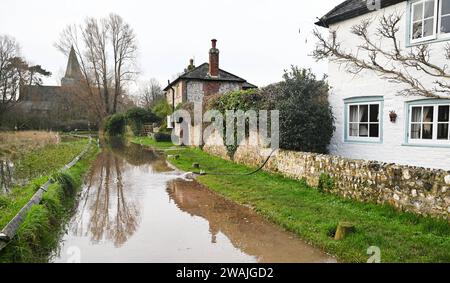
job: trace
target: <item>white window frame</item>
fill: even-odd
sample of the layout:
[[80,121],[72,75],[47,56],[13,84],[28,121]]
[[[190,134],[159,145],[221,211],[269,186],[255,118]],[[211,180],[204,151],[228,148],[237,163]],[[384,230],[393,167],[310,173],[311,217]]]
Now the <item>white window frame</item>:
[[[411,2],[409,7],[410,11],[410,19],[409,23],[410,27],[410,40],[412,44],[414,44],[437,39],[438,35],[437,30],[438,32],[438,24],[440,24],[440,21],[438,21],[438,17],[440,19],[439,15],[441,9],[440,9],[442,1],[438,0],[434,0],[435,4],[434,20],[434,24],[433,35],[416,39],[413,39],[414,23],[414,7],[417,5],[421,4],[423,5],[422,14],[422,33],[423,33],[425,18],[425,3],[431,1],[429,0],[420,0]],[[440,27],[439,30],[440,32]]]
[[[434,103],[426,104],[427,103],[421,104],[417,104],[409,105],[408,136],[408,144],[429,145],[443,145],[450,146],[450,121],[449,124],[449,131],[448,136],[449,134],[448,140],[437,140],[438,130],[438,124],[442,124],[446,122],[439,123],[438,119],[439,115],[439,107],[444,106],[450,106],[450,102],[448,103],[438,104]],[[410,136],[412,136],[412,128],[413,124],[420,124],[416,122],[412,122],[412,116],[413,112],[412,109],[418,107],[422,107],[422,116],[423,114],[423,107],[433,107],[433,122],[432,127],[433,131],[433,135],[432,139],[425,140],[423,139],[414,139]],[[423,117],[422,117],[421,125],[423,125]],[[421,127],[421,132],[423,135],[423,130]]]
[[[439,0],[439,10],[438,14],[439,18],[437,29],[438,29],[438,36],[443,39],[450,39],[450,32],[448,33],[442,33],[441,30],[442,21],[443,5],[444,0]],[[446,16],[450,17],[450,14],[446,15]]]
[[[347,109],[346,111],[347,115],[346,120],[346,135],[345,140],[351,142],[370,142],[377,143],[381,142],[382,138],[382,115],[381,117],[382,109],[382,101],[376,101],[374,102],[358,102],[350,103],[346,104]],[[366,123],[369,125],[368,132],[370,136],[370,124],[378,124],[378,137],[357,137],[350,135],[350,124],[366,124],[365,122],[351,122],[350,119],[351,112],[350,111],[351,106],[358,106],[358,116],[360,112],[359,109],[360,106],[365,106],[368,105],[368,122]],[[378,105],[378,123],[370,122],[370,105]],[[358,129],[359,132],[359,126]]]

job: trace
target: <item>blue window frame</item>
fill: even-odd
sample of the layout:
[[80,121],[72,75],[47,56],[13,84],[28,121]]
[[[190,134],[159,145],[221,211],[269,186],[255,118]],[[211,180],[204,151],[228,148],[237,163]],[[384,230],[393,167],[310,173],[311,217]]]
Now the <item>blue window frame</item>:
[[408,4],[407,13],[407,33],[406,31],[408,45],[422,44],[428,42],[437,42],[450,40],[450,0],[410,0]]
[[382,96],[372,96],[370,97],[358,97],[346,99],[344,101],[345,107],[344,114],[345,118],[344,133],[344,141],[350,143],[382,143],[383,139],[383,114],[384,100]]
[[406,109],[407,116],[405,128],[405,145],[440,147],[450,147],[450,100],[446,99],[425,99],[415,101],[407,102],[405,107]]

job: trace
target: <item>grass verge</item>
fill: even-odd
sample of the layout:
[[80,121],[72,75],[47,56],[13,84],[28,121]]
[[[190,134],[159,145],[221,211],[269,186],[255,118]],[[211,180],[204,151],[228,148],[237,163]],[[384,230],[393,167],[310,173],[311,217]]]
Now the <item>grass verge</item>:
[[[422,217],[409,213],[398,212],[392,207],[354,201],[337,196],[321,193],[317,190],[310,187],[304,182],[293,180],[280,175],[263,172],[250,176],[221,176],[207,175],[198,177],[198,181],[212,190],[235,202],[253,207],[258,213],[287,230],[295,233],[304,240],[336,257],[342,262],[366,262],[370,256],[366,253],[369,247],[376,246],[381,249],[381,258],[382,262],[420,263],[425,262],[450,262],[450,224],[445,220]],[[234,172],[238,173],[251,172],[252,168],[230,162],[210,155],[196,148],[188,148],[167,150],[174,147],[165,143],[160,144],[148,138],[137,138],[132,140],[136,143],[166,150],[172,155],[179,155],[179,159],[171,159],[170,162],[181,170],[192,171],[192,163],[199,163],[202,170],[216,172]],[[331,237],[340,221],[352,222],[356,227],[356,231],[345,239],[341,241],[336,241]]]
[[[57,156],[57,152],[67,157],[67,161],[62,161],[64,158],[46,155],[42,155],[42,164],[48,164],[47,169],[51,168],[55,168],[49,175],[37,178],[24,188],[15,188],[11,194],[0,197],[0,227],[4,227],[31,198],[34,194],[49,178],[53,178],[56,182],[49,187],[48,191],[44,194],[43,199],[40,204],[32,207],[18,231],[16,236],[3,251],[0,252],[0,263],[23,262],[48,262],[51,252],[57,247],[62,231],[61,227],[69,219],[71,210],[73,209],[76,199],[77,192],[82,183],[83,177],[89,168],[92,161],[98,152],[98,150],[95,146],[91,146],[89,152],[73,167],[65,173],[55,173],[57,169],[61,168],[79,154],[87,143],[85,140],[72,143],[73,147],[62,146],[57,150],[52,150]],[[84,144],[78,152],[72,152],[72,148],[76,148]],[[61,166],[59,162],[63,162]]]

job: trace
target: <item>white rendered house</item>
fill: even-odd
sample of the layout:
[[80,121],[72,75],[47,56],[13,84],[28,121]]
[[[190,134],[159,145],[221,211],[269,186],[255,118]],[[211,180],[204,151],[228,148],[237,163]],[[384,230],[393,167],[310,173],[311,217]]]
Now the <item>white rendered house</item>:
[[[406,85],[386,81],[373,71],[365,70],[357,75],[347,72],[344,66],[330,60],[328,73],[331,90],[329,99],[336,121],[336,130],[329,149],[332,154],[354,159],[362,159],[439,169],[450,170],[450,100],[427,98],[423,96],[403,96],[398,94]],[[381,1],[381,9],[373,10],[367,7],[367,0],[349,0],[342,3],[320,19],[317,25],[336,31],[337,39],[346,50],[356,51],[362,42],[357,36],[351,33],[351,28],[367,18],[374,22],[368,32],[375,34],[379,16],[395,13],[402,15],[398,33],[400,49],[407,50],[421,44],[431,44],[431,61],[435,64],[442,66],[448,61],[443,54],[446,44],[450,44],[450,0],[390,0]],[[417,74],[413,73],[424,85],[431,85],[435,79],[417,70]],[[381,42],[374,38],[381,46],[389,48],[391,41]],[[391,110],[397,114],[395,121],[391,121],[390,114]]]

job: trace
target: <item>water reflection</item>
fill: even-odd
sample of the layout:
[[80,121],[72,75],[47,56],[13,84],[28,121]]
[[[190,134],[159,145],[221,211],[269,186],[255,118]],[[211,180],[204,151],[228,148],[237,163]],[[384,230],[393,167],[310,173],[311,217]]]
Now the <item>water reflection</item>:
[[331,258],[301,241],[294,235],[283,231],[248,209],[235,204],[202,187],[196,182],[189,182],[179,179],[181,174],[171,169],[168,165],[164,154],[134,145],[125,145],[120,141],[113,141],[105,146],[87,177],[77,210],[69,226],[68,232],[62,241],[59,255],[55,258],[55,262],[66,262],[71,260],[71,247],[75,247],[81,251],[81,262],[320,262],[333,260]]
[[334,260],[326,257],[321,251],[312,248],[301,241],[293,234],[287,233],[283,231],[274,225],[253,212],[251,209],[238,205],[219,196],[195,182],[188,183],[180,180],[171,181],[167,190],[171,198],[181,210],[190,214],[190,215],[200,217],[208,221],[209,225],[209,230],[212,244],[218,244],[218,235],[223,234],[228,238],[235,247],[248,255],[254,256],[258,262],[262,262],[278,263],[289,262],[293,263],[298,262],[331,262]]
[[5,193],[9,193],[11,188],[13,187],[14,181],[14,174],[13,176],[14,168],[14,164],[12,161],[8,160],[0,160],[0,194]]
[[125,146],[122,141],[117,140],[108,145],[97,158],[85,181],[85,188],[80,199],[80,208],[71,225],[73,234],[79,236],[89,236],[93,243],[100,243],[103,241],[108,241],[113,242],[116,247],[122,246],[136,231],[140,222],[140,212],[141,204],[137,193],[132,191],[133,187],[126,183],[123,175],[133,171],[150,172],[158,171],[162,170],[167,171],[167,163],[162,155],[150,150],[143,150],[140,146],[134,145]]

